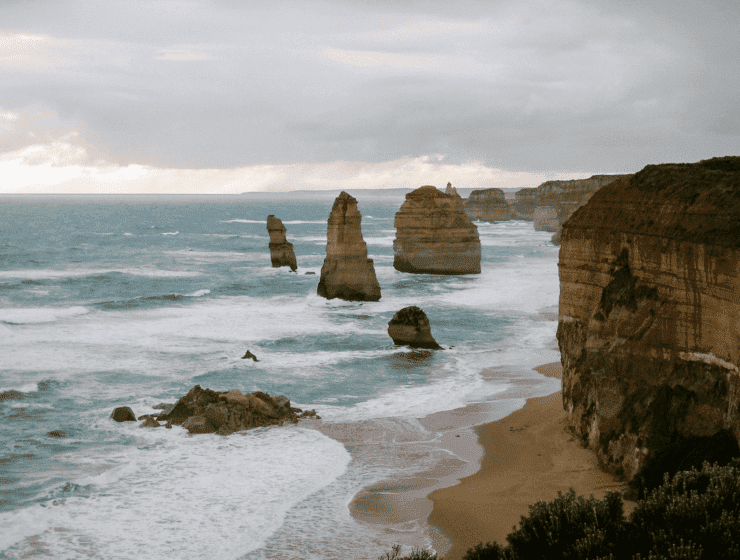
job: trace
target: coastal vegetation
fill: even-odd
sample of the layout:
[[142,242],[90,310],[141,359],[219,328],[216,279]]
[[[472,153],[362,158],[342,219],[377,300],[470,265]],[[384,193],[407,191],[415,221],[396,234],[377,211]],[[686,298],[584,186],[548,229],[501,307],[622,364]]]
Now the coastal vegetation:
[[[642,498],[629,516],[624,517],[622,495],[617,492],[608,492],[603,500],[578,496],[573,489],[549,502],[542,501],[530,506],[529,516],[521,518],[519,528],[508,534],[506,547],[496,542],[480,543],[467,551],[462,560],[699,560],[740,559],[740,459],[734,459],[727,465],[704,463],[701,470],[694,468],[671,475],[666,473],[662,484]],[[437,560],[437,556],[422,550],[414,550],[410,556],[399,557],[399,547],[394,547],[393,551],[378,560]]]

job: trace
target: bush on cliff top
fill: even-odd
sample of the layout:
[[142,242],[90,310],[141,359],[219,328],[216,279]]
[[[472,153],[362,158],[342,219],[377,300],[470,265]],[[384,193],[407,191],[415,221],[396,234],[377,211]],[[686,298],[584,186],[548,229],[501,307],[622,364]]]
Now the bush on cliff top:
[[540,502],[531,506],[529,517],[521,517],[520,528],[507,535],[508,546],[492,543],[480,544],[468,550],[463,560],[558,560],[562,559],[585,560],[703,560],[740,559],[740,460],[734,460],[730,465],[722,467],[705,462],[701,470],[682,471],[671,477],[665,475],[663,484],[640,501],[628,519],[624,519],[622,499],[620,493],[608,493],[603,501],[577,497],[572,489],[550,502]]

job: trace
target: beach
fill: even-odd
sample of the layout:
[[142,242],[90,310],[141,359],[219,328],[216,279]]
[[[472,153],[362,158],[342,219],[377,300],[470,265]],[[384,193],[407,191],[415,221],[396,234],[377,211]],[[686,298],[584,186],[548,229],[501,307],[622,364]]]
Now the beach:
[[[566,493],[572,486],[579,495],[603,498],[607,491],[624,491],[627,485],[599,469],[595,455],[578,444],[566,429],[566,414],[562,407],[561,391],[548,396],[528,399],[524,407],[500,420],[477,427],[478,443],[483,447],[484,453],[479,471],[462,479],[456,485],[435,490],[428,496],[433,505],[427,522],[442,534],[435,543],[436,551],[447,560],[457,560],[463,557],[466,551],[480,542],[496,541],[506,545],[506,537],[529,511],[529,506],[541,500],[549,501],[557,497],[559,491]],[[534,368],[545,376],[561,378],[561,365],[556,362]],[[625,515],[635,506],[633,502],[625,501]]]

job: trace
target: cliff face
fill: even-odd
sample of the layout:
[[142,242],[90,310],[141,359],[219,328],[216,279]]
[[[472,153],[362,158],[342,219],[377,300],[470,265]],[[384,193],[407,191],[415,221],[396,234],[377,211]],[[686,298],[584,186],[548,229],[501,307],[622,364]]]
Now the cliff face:
[[394,268],[402,272],[442,274],[459,274],[480,273],[480,263],[481,249],[477,228],[466,216],[459,198],[443,192],[432,186],[423,186],[406,195],[406,199],[395,217],[396,237],[394,241]]
[[740,294],[740,158],[715,158],[695,164],[654,165],[604,186],[563,225],[559,264],[561,285],[558,339],[563,367],[563,402],[572,429],[583,444],[594,450],[605,467],[632,480],[638,474],[641,481],[654,484],[664,471],[687,466],[703,453],[735,452],[740,434]]
[[350,301],[378,301],[381,296],[380,287],[377,280],[372,259],[368,258],[366,244],[363,239],[361,229],[361,215],[357,208],[357,200],[345,192],[341,192],[335,201],[328,220],[327,237],[327,256],[322,267],[320,280],[317,291],[318,295],[329,299],[338,298]]
[[286,230],[281,220],[274,217],[274,215],[269,215],[267,219],[267,228],[270,238],[269,247],[272,267],[276,267],[289,266],[293,272],[297,270],[297,264],[292,243],[287,242],[286,235]]
[[491,188],[492,189],[476,190],[471,192],[464,204],[464,211],[470,220],[476,220],[492,222],[509,220],[511,216],[511,210],[508,203],[505,199],[504,193],[501,189]]
[[587,202],[596,191],[616,180],[628,176],[624,175],[595,175],[587,179],[560,181],[548,181],[535,188],[525,188],[515,193],[515,201],[512,206],[512,218],[534,221],[536,230],[557,232],[552,241],[558,245],[560,237],[560,227],[576,210]]
[[514,203],[511,205],[512,219],[516,219],[532,221],[534,212],[537,205],[537,188],[524,188],[514,193],[515,198]]

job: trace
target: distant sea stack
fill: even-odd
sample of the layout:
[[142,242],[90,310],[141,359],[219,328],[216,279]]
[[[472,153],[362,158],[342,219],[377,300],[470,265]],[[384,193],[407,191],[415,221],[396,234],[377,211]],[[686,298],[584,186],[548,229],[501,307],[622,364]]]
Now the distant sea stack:
[[411,306],[402,309],[395,313],[388,326],[388,334],[392,338],[394,343],[398,345],[406,345],[412,348],[433,349],[442,349],[432,337],[430,323],[427,316],[423,310],[416,306]]
[[337,298],[349,301],[378,301],[381,296],[380,286],[377,280],[372,259],[367,257],[367,246],[363,239],[361,229],[361,215],[357,208],[357,200],[343,190],[335,200],[328,220],[327,237],[327,256],[322,267],[320,280],[317,291],[318,295],[330,299]]
[[455,195],[445,193],[432,186],[423,186],[407,194],[406,199],[395,217],[396,237],[394,241],[394,268],[402,272],[438,274],[467,274],[480,273],[481,247],[477,228],[465,215],[461,202]]
[[472,191],[464,204],[464,210],[469,219],[489,222],[506,221],[511,218],[511,210],[509,205],[502,190],[497,188],[489,188],[491,189],[477,190]]
[[272,267],[278,267],[289,266],[293,272],[297,270],[297,264],[292,243],[287,242],[286,235],[286,229],[280,219],[276,219],[274,215],[269,215],[267,219],[267,228],[270,238],[269,247],[271,258]]
[[595,451],[604,468],[649,487],[661,482],[663,472],[687,468],[704,460],[722,460],[737,452],[740,435],[740,188],[740,157],[723,157],[692,164],[649,165],[633,176],[622,177],[601,188],[563,224],[559,267],[561,283],[558,338],[563,368],[563,404],[572,430],[584,445]]

